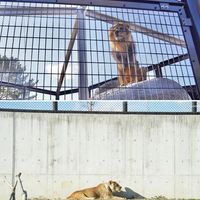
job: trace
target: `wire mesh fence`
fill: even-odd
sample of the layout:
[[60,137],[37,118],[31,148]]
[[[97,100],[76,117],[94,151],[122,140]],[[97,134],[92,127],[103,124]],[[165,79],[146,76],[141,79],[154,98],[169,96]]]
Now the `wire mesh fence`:
[[[10,2],[0,2],[0,99],[53,100],[156,100],[182,100],[199,99],[199,90],[196,72],[189,56],[188,45],[185,35],[184,25],[176,8],[172,13],[154,4],[138,3],[128,8],[121,8],[115,3],[108,7],[104,1],[101,6],[85,6],[65,4],[29,3],[8,1]],[[182,4],[178,7],[182,10]]]
[[23,112],[27,111],[34,112],[69,112],[92,113],[132,113],[136,114],[143,113],[147,114],[150,113],[191,113],[196,114],[200,113],[200,101],[191,101],[2,101],[0,104],[0,111],[18,111]]

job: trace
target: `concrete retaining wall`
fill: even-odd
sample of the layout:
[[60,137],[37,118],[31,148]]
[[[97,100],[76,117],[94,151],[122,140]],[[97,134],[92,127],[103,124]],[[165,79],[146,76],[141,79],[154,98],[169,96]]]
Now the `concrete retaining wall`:
[[22,177],[25,188],[28,192],[29,197],[45,196],[50,198],[55,197],[64,197],[73,191],[81,188],[93,186],[101,182],[113,179],[117,181],[131,193],[135,192],[145,197],[151,197],[161,195],[168,197],[185,198],[200,198],[200,116],[190,115],[148,115],[94,114],[65,114],[43,113],[22,113],[0,112],[0,199],[8,199],[10,190],[4,179],[4,175],[11,183],[15,173],[22,172]]

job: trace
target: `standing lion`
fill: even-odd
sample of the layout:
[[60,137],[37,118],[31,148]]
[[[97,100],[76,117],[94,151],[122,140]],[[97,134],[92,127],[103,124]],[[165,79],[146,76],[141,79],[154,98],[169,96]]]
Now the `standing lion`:
[[112,55],[115,60],[117,63],[118,79],[120,86],[126,85],[129,83],[133,83],[141,81],[146,80],[147,73],[147,69],[143,67],[139,69],[138,62],[136,59],[136,49],[135,45],[130,29],[129,25],[121,22],[118,22],[111,27],[109,31],[109,39],[112,51]]

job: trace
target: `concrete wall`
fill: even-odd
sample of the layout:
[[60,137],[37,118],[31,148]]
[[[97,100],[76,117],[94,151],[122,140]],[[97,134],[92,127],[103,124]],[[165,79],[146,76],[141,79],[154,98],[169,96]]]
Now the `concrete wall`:
[[167,197],[186,198],[200,198],[200,116],[190,115],[147,115],[93,114],[65,114],[43,113],[22,113],[0,112],[0,199],[8,199],[10,190],[3,178],[5,175],[11,183],[13,175],[22,172],[22,177],[25,188],[28,192],[29,197],[45,196],[48,197],[64,197],[73,191],[85,187],[89,187],[110,179],[120,182],[123,187],[129,188],[135,192],[145,197],[151,197],[157,195],[162,195]]

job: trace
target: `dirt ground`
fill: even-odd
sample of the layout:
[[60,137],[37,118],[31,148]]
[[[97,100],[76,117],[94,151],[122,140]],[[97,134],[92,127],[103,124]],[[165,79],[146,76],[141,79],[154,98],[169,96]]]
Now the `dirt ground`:
[[[51,199],[47,198],[32,198],[27,200],[65,200],[67,199],[55,198]],[[120,200],[118,199],[112,198],[114,199],[111,200]],[[100,200],[102,199],[97,199]],[[135,198],[134,200],[136,200]],[[140,200],[142,200],[141,198]]]
[[[150,198],[138,199],[128,199],[131,200],[145,200],[143,199],[148,200],[200,200],[200,199],[169,199],[165,197],[161,196],[156,197],[158,196]],[[27,200],[66,200],[64,199],[56,198],[52,199],[44,198],[32,198]],[[116,198],[115,198],[110,199],[113,200],[120,200]],[[101,200],[100,198],[99,200]]]
[[[27,200],[65,200],[67,199],[56,198],[52,199],[46,198],[32,198]],[[111,200],[120,200],[118,199],[112,198],[114,199]],[[102,199],[97,199],[100,200]],[[136,200],[135,198],[134,200]],[[140,200],[142,200],[141,198]]]
[[[67,199],[55,198],[51,199],[47,198],[41,198],[43,197],[39,198],[41,197],[37,198],[32,198],[27,200],[65,200]],[[118,200],[120,199],[114,198],[111,199],[114,200]],[[99,199],[97,200],[101,200],[103,199]],[[137,200],[141,200],[143,199],[139,199]],[[136,200],[138,199],[133,199]]]

